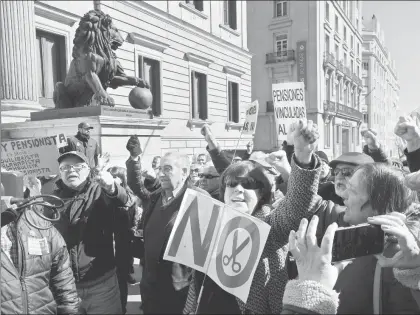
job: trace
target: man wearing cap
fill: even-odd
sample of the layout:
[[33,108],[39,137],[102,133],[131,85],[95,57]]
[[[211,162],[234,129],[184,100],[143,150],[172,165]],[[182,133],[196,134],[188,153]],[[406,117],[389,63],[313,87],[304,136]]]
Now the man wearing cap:
[[[122,308],[116,270],[113,242],[113,234],[122,229],[115,226],[114,220],[116,211],[120,211],[121,207],[130,207],[133,201],[121,185],[117,185],[111,174],[104,169],[95,169],[94,176],[90,176],[89,160],[83,153],[76,151],[71,151],[61,155],[58,159],[60,175],[61,179],[57,183],[58,190],[53,191],[55,195],[65,200],[66,204],[61,213],[61,218],[55,225],[65,240],[69,252],[71,264],[76,283],[78,294],[81,300],[79,314],[121,314]],[[99,165],[104,166],[107,162],[105,157],[99,157]]]
[[94,139],[90,137],[90,130],[94,128],[86,122],[81,122],[78,126],[78,133],[74,136],[68,138],[68,145],[64,149],[62,153],[71,151],[75,151],[83,153],[88,159],[88,164],[90,168],[97,166],[98,162],[98,157],[100,153],[100,149],[98,143]]

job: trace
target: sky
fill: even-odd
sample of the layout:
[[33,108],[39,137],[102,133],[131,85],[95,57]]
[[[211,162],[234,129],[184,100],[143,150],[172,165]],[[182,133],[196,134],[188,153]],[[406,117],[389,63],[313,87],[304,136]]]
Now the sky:
[[391,58],[395,60],[396,68],[398,74],[400,87],[400,100],[399,104],[400,110],[407,112],[420,107],[420,97],[419,99],[420,88],[420,1],[363,1],[362,13],[365,21],[370,20],[373,14],[375,14],[384,33],[385,41],[385,45],[391,54]]

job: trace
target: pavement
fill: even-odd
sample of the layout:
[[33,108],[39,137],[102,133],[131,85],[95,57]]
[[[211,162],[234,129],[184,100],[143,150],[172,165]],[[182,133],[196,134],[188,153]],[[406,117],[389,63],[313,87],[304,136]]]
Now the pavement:
[[141,300],[139,283],[141,279],[142,269],[139,265],[139,259],[134,258],[134,263],[135,279],[139,282],[134,285],[128,285],[128,292],[127,313],[125,314],[142,314],[144,313],[140,310]]

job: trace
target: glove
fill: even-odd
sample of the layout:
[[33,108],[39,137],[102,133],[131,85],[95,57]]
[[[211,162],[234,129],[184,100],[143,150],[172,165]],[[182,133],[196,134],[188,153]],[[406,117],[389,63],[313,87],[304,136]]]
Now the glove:
[[140,141],[136,135],[132,135],[134,136],[131,136],[127,143],[126,147],[128,151],[129,151],[131,156],[139,156],[142,152]]

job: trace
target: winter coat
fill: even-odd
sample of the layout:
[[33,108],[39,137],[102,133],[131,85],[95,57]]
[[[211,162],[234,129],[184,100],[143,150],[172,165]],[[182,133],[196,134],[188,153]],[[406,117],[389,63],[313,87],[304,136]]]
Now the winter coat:
[[403,151],[407,158],[407,161],[410,172],[417,172],[419,169],[420,171],[420,149],[417,150],[412,152],[408,152],[407,148]]
[[[17,221],[9,224],[16,224],[17,230],[19,268],[15,266],[5,253],[1,253],[1,314],[78,314],[79,301],[69,257],[65,242],[57,230],[53,227],[43,230],[32,227],[27,219],[36,226],[47,227],[50,223],[42,219],[31,210],[26,210],[26,216],[22,213]],[[45,238],[49,249],[41,255],[32,255],[29,251],[28,241],[29,237],[39,239]]]
[[63,153],[71,151],[75,151],[83,153],[87,158],[89,162],[89,167],[93,168],[98,165],[98,156],[100,153],[100,149],[97,141],[90,137],[86,141],[78,132],[75,136],[69,137],[67,141],[68,145],[61,151]]
[[[271,228],[269,235],[253,278],[247,302],[246,304],[237,298],[236,300],[242,313],[256,313],[261,314],[280,313],[282,310],[282,298],[288,278],[285,264],[288,251],[288,239],[290,231],[298,228],[302,218],[307,216],[308,209],[312,209],[317,197],[317,190],[320,174],[321,162],[315,155],[311,164],[316,167],[312,169],[303,169],[297,165],[294,158],[292,160],[292,171],[289,179],[288,190],[286,196],[279,203],[276,209],[272,211],[265,206],[253,215],[269,224]],[[193,278],[184,310],[184,314],[190,314],[195,312],[199,291],[198,293],[194,271]]]
[[119,207],[130,207],[134,201],[129,196],[124,188],[120,185],[116,185],[116,195],[110,196],[96,183],[88,181],[80,191],[76,191],[69,188],[61,180],[56,183],[59,189],[54,192],[55,195],[63,199],[74,199],[67,203],[64,211],[62,211],[61,218],[55,225],[63,237],[66,242],[69,252],[76,283],[94,280],[102,276],[107,272],[115,268],[115,263],[113,241],[113,234],[117,229],[114,221],[115,213]]

